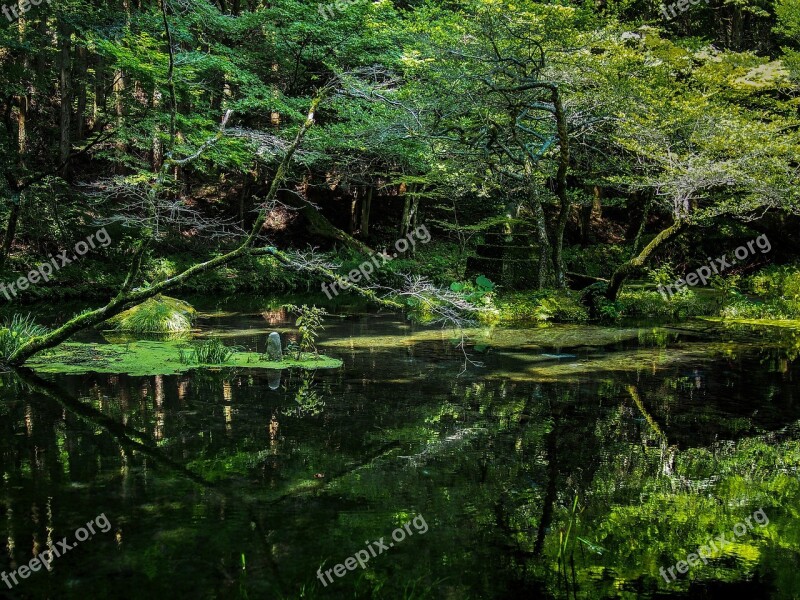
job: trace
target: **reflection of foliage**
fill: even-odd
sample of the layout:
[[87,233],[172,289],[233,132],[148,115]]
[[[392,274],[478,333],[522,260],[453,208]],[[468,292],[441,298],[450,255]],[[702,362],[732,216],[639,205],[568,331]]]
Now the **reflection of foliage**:
[[300,383],[294,398],[297,407],[287,409],[282,413],[288,416],[317,416],[324,410],[325,403],[313,382],[314,378],[314,371],[305,371],[300,374]]
[[222,452],[208,458],[198,458],[188,463],[187,467],[208,481],[213,482],[224,480],[234,476],[246,476],[255,468],[263,464],[269,457],[269,451],[263,450],[250,452],[240,451],[228,453]]

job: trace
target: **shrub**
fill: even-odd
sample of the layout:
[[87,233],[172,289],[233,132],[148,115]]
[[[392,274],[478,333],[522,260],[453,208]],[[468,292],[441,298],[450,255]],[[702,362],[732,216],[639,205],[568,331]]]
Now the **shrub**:
[[584,322],[590,319],[588,311],[580,302],[578,295],[574,292],[558,290],[546,290],[534,292],[522,293],[522,292],[505,295],[496,301],[500,317],[500,321],[514,323],[539,322],[551,321],[560,322]]
[[295,325],[299,328],[300,336],[300,341],[296,349],[296,359],[301,360],[303,352],[318,354],[315,344],[320,332],[324,329],[323,322],[323,317],[328,314],[324,309],[314,306],[310,307],[306,305],[299,306],[293,305],[286,305],[287,310],[298,315]]
[[665,299],[662,294],[653,290],[633,289],[627,288],[621,292],[617,301],[618,308],[622,316],[635,316],[658,317],[669,319],[683,319],[695,316],[715,314],[716,310],[715,302],[708,296],[703,296],[688,288],[683,288],[672,296]]

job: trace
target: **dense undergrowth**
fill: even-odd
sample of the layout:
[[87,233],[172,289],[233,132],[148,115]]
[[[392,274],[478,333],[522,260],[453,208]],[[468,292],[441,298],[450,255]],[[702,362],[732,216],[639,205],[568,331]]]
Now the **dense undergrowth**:
[[[461,293],[484,310],[479,319],[486,324],[512,325],[552,322],[582,323],[591,321],[614,322],[627,318],[646,318],[666,321],[705,316],[733,319],[800,319],[800,264],[770,265],[746,275],[736,273],[716,278],[706,287],[685,288],[670,297],[657,292],[658,286],[673,280],[682,271],[665,263],[644,271],[640,280],[628,282],[615,302],[604,300],[604,283],[595,284],[584,290],[513,290],[496,280],[493,273],[464,275],[466,258],[454,244],[445,242],[420,246],[414,255],[402,256],[384,263],[364,283],[389,289],[402,287],[407,276],[422,276],[441,286]],[[322,281],[305,273],[286,269],[271,257],[246,257],[223,268],[201,274],[177,290],[178,294],[228,296],[239,294],[317,293]],[[119,257],[106,256],[96,260],[65,267],[49,282],[31,286],[4,308],[10,319],[20,305],[46,300],[64,299],[101,300],[114,293],[124,278],[124,272],[118,268]],[[584,249],[573,249],[567,256],[568,270],[599,278],[608,278],[627,253],[616,245],[597,245]],[[154,282],[173,276],[203,257],[197,249],[146,261],[143,271],[144,280]],[[0,272],[0,280],[12,280],[33,264],[35,258],[21,256]],[[354,252],[340,251],[335,256],[343,276],[357,267],[365,258]],[[23,322],[17,322],[13,330],[19,330]],[[14,340],[4,338],[7,346]]]

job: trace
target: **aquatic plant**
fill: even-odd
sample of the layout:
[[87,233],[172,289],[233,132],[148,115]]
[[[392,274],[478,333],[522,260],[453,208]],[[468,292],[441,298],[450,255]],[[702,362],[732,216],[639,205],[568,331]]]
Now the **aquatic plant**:
[[220,365],[228,362],[235,351],[239,350],[239,347],[226,346],[218,338],[212,338],[195,345],[191,352],[191,360],[200,365]]
[[108,320],[106,324],[115,330],[136,333],[172,333],[189,331],[196,316],[196,311],[191,305],[181,300],[161,295],[158,295]]
[[24,344],[32,338],[46,334],[48,330],[47,328],[36,324],[30,314],[23,316],[16,313],[11,321],[6,323],[0,330],[0,361],[6,361]]
[[313,353],[316,357],[318,353],[315,343],[320,333],[324,328],[323,321],[323,317],[329,314],[324,309],[313,306],[310,307],[306,305],[299,306],[291,305],[286,305],[287,310],[298,315],[296,325],[299,329],[300,335],[300,339],[296,349],[296,360],[300,360],[303,353]]

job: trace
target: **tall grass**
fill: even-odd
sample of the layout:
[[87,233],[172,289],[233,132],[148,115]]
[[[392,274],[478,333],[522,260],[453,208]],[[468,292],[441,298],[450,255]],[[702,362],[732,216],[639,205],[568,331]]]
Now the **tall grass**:
[[227,362],[235,352],[241,348],[237,346],[233,347],[226,346],[217,338],[207,340],[195,345],[190,349],[179,349],[179,361],[183,364],[223,364]]
[[40,325],[36,324],[30,314],[24,316],[16,314],[10,322],[6,322],[0,329],[0,362],[7,362],[14,353],[28,341],[32,338],[46,334],[48,329]]

